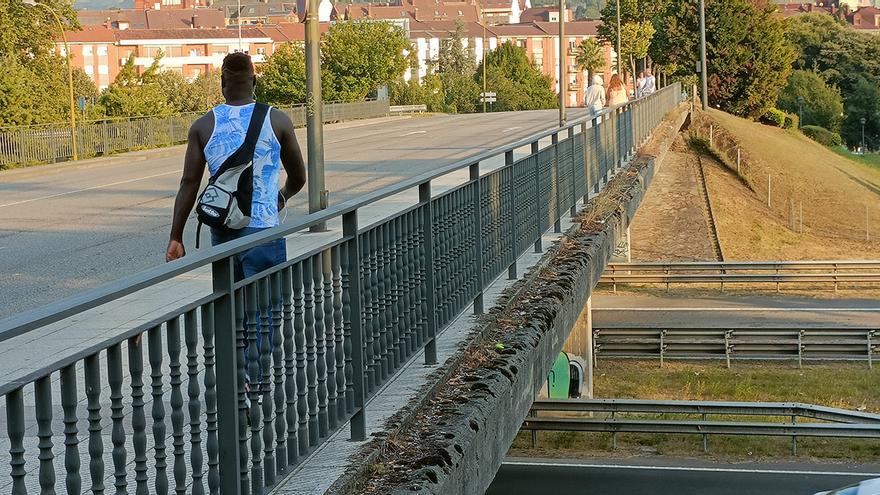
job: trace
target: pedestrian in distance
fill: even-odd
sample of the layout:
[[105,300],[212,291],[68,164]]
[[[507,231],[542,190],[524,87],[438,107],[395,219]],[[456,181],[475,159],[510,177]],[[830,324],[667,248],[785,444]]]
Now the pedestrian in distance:
[[637,76],[635,88],[635,99],[643,97],[643,91],[645,83],[645,71],[640,71]]
[[594,117],[600,114],[604,108],[606,103],[606,93],[602,76],[598,75],[593,75],[592,84],[587,89],[585,96],[585,106],[589,111],[591,116]]
[[[229,54],[224,58],[221,71],[221,85],[225,101],[194,122],[189,131],[182,178],[174,207],[170,238],[166,252],[166,261],[173,261],[184,256],[186,252],[183,242],[183,233],[186,222],[193,209],[206,165],[213,178],[229,156],[234,154],[244,145],[251,118],[259,106],[254,99],[256,79],[250,55],[241,52]],[[213,245],[237,239],[279,225],[279,213],[288,199],[301,190],[306,180],[303,158],[295,136],[292,121],[278,109],[264,107],[265,117],[255,124],[256,141],[253,147],[252,172],[253,190],[249,222],[241,229],[211,227],[211,240]],[[235,280],[240,280],[286,261],[286,246],[283,238],[244,251],[234,256]],[[284,186],[279,189],[279,178],[282,165],[287,174]]]
[[645,75],[644,82],[642,86],[641,97],[648,96],[652,94],[656,91],[656,77],[652,73],[651,69],[649,68],[645,70]]
[[614,74],[611,79],[607,88],[606,95],[606,106],[611,107],[615,107],[624,104],[628,102],[627,90],[626,86],[618,74]]

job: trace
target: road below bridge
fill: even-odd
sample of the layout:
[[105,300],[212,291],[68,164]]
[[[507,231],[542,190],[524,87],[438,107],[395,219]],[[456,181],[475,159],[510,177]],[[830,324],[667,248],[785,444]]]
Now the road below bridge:
[[593,328],[747,328],[796,326],[809,327],[845,327],[868,328],[877,327],[880,316],[880,303],[876,299],[844,296],[834,299],[824,299],[772,294],[697,296],[680,295],[658,296],[635,294],[613,294],[602,293],[593,295]]
[[880,476],[880,466],[861,465],[794,463],[747,463],[743,464],[717,463],[678,459],[624,459],[610,460],[598,459],[576,460],[552,459],[514,459],[504,462],[486,495],[534,495],[551,493],[581,495],[605,494],[698,495],[808,495]]
[[[173,203],[182,169],[183,146],[169,149],[130,153],[109,158],[0,173],[0,301],[0,317],[9,316],[147,268],[163,263]],[[501,145],[510,143],[558,124],[555,110],[361,121],[327,126],[325,134],[327,186],[331,193],[331,203],[337,203]],[[304,189],[292,202],[287,220],[307,212],[307,196]],[[192,219],[187,227],[187,247],[193,249],[195,225]],[[305,128],[296,132],[305,155]],[[202,234],[202,245],[209,245],[207,229]],[[579,116],[584,111],[572,110],[571,119]]]

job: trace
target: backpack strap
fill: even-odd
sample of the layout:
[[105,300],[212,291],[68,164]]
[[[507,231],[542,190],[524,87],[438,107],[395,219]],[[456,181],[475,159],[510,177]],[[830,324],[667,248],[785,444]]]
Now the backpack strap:
[[259,137],[266,117],[271,107],[262,103],[255,103],[254,109],[250,119],[245,139],[241,146],[227,158],[211,178],[216,178],[232,167],[248,161],[252,160]]

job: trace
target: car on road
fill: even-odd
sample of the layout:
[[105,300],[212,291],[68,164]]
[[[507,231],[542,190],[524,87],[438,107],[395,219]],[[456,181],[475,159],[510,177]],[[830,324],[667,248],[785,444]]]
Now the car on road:
[[873,479],[865,480],[859,483],[828,491],[819,492],[814,495],[880,495],[880,478],[875,478]]

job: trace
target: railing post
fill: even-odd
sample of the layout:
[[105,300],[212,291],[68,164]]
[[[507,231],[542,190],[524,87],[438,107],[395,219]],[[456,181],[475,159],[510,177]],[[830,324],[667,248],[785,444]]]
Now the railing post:
[[551,198],[555,205],[554,220],[554,233],[561,233],[561,215],[559,196],[559,140],[558,133],[554,132],[551,137],[551,140],[554,151],[553,172],[551,175],[552,184],[551,190],[554,191],[554,198]]
[[534,157],[535,169],[535,177],[536,205],[539,214],[535,215],[535,219],[537,227],[537,237],[534,246],[534,252],[539,253],[543,251],[542,242],[542,238],[544,230],[540,213],[541,209],[542,188],[541,185],[541,165],[538,158],[539,148],[539,141],[533,141],[530,146],[530,154]]
[[469,166],[469,174],[473,189],[473,197],[475,241],[475,248],[476,280],[478,292],[473,302],[473,313],[478,315],[484,313],[484,289],[483,270],[484,262],[483,257],[482,234],[482,223],[481,200],[482,196],[480,176],[480,164],[477,162]]
[[234,277],[232,258],[230,257],[212,263],[213,290],[223,294],[214,304],[214,319],[217,387],[218,404],[217,409],[219,456],[220,492],[224,495],[237,495],[241,494],[238,410],[238,385],[235,316]]
[[588,203],[589,199],[590,179],[590,175],[588,163],[587,134],[587,124],[585,122],[581,124],[581,138],[583,153],[583,164],[582,164],[584,173],[583,177],[584,183],[584,189],[585,193],[583,197],[584,206]]
[[867,330],[867,356],[869,369],[873,369],[873,362],[872,357],[873,352],[872,345],[872,338],[874,334],[874,330]]
[[513,160],[513,151],[512,149],[505,152],[505,167],[510,167],[510,176],[511,176],[509,188],[511,213],[510,214],[511,223],[510,230],[510,237],[509,241],[511,245],[510,249],[513,254],[513,259],[508,268],[508,278],[513,281],[518,277],[517,270],[517,255],[516,251],[517,239],[517,215],[516,192],[516,178],[512,168]]
[[347,277],[347,303],[348,322],[350,326],[351,346],[351,366],[353,370],[352,374],[346,373],[346,379],[352,380],[353,402],[354,409],[350,425],[352,441],[366,441],[365,402],[365,384],[364,380],[365,370],[363,351],[364,340],[362,322],[362,277],[361,279],[357,210],[343,214],[343,236],[350,238],[347,244],[345,277]]
[[437,365],[436,335],[437,331],[436,298],[435,289],[436,285],[435,281],[433,239],[433,207],[431,199],[431,182],[427,181],[419,185],[419,201],[423,206],[422,225],[424,233],[423,247],[425,254],[425,266],[426,304],[427,333],[424,353],[426,365]]
[[576,177],[575,169],[576,165],[575,162],[573,138],[574,138],[574,127],[569,127],[567,133],[568,138],[571,139],[571,165],[570,186],[572,190],[572,200],[573,202],[570,207],[570,214],[571,218],[575,218],[577,214],[577,204],[575,179]]

